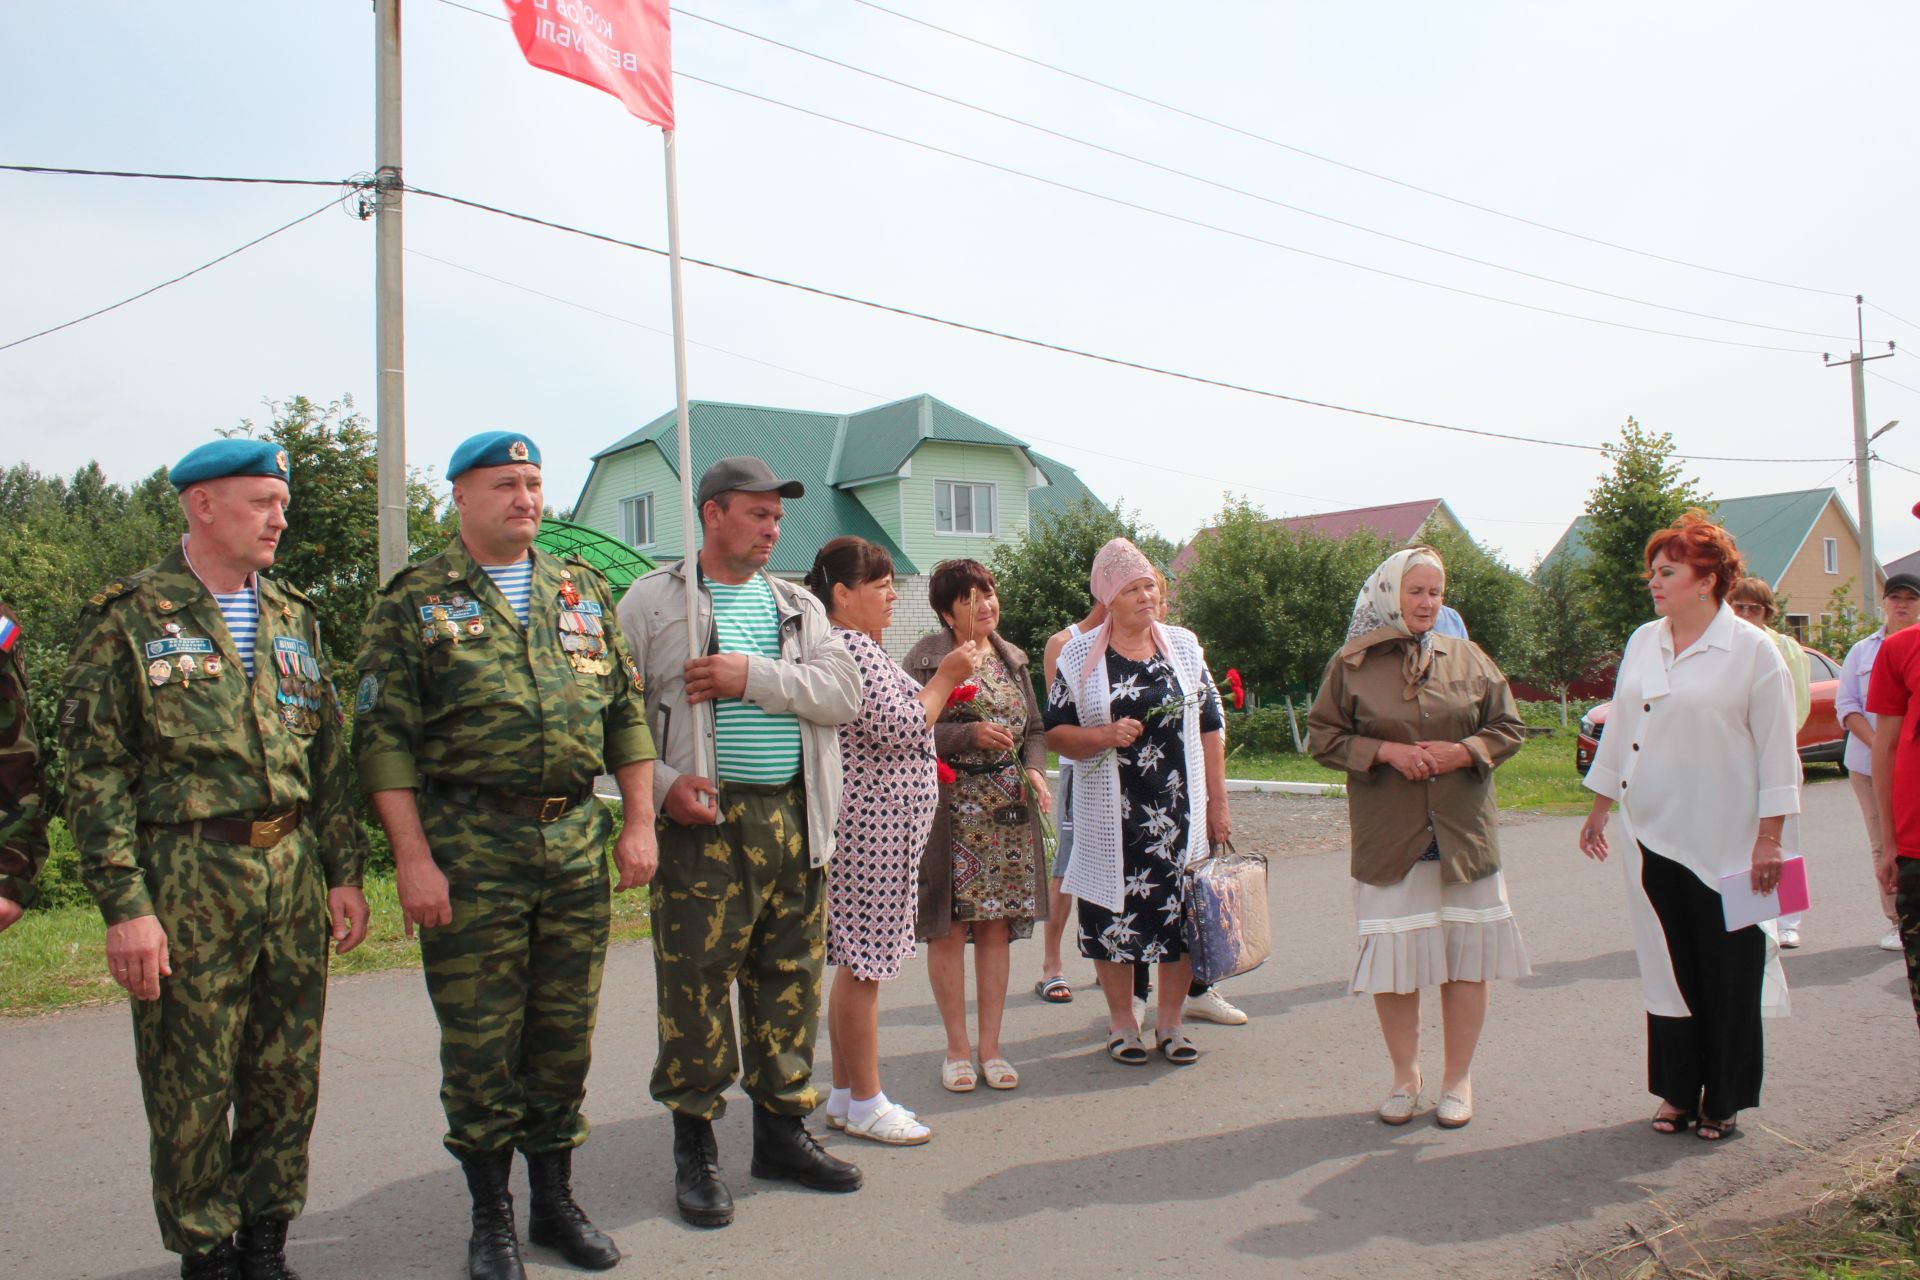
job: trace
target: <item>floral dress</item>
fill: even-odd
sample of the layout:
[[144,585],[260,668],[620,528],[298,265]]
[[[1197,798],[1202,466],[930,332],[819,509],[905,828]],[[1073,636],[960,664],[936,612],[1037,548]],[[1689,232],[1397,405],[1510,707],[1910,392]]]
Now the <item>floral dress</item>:
[[933,823],[938,795],[932,735],[916,682],[865,633],[834,628],[860,669],[863,693],[859,716],[838,728],[844,776],[842,807],[836,822],[836,851],[828,866],[828,919],[826,964],[850,968],[857,978],[876,982],[897,977],[903,961],[915,953],[916,871]]
[[[1026,924],[1015,936],[1027,936],[1036,913],[1037,853],[1019,756],[1015,753],[968,750],[949,757],[957,776],[952,788],[953,919],[957,922],[1006,919]],[[991,721],[1008,729],[1017,745],[1026,737],[1028,704],[1017,682],[997,655],[991,652],[980,662],[973,679],[979,690],[971,702],[960,703],[947,713],[949,720],[963,722]]]
[[[1190,821],[1206,819],[1190,814],[1180,689],[1172,665],[1159,653],[1137,662],[1109,649],[1104,660],[1110,685],[1111,720],[1131,718],[1141,721],[1144,731],[1130,748],[1116,751],[1120,793],[1124,895],[1122,912],[1114,913],[1084,900],[1078,901],[1078,942],[1081,953],[1091,959],[1127,963],[1179,961],[1188,954],[1183,930],[1184,884],[1179,868],[1188,846]],[[1048,697],[1047,728],[1080,724],[1079,709],[1065,674],[1058,674]],[[1220,731],[1225,723],[1217,692],[1210,679],[1200,694],[1200,731]]]

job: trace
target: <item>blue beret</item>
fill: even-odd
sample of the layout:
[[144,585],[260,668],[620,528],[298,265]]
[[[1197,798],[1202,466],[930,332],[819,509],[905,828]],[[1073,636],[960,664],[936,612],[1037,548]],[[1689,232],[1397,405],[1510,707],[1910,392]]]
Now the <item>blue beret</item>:
[[192,450],[175,464],[169,474],[170,483],[178,492],[195,483],[233,476],[267,476],[290,483],[289,454],[275,441],[243,438],[230,438],[204,444]]
[[454,452],[447,471],[447,478],[450,482],[472,468],[525,463],[540,466],[541,452],[528,436],[517,432],[495,431],[478,434],[461,443]]

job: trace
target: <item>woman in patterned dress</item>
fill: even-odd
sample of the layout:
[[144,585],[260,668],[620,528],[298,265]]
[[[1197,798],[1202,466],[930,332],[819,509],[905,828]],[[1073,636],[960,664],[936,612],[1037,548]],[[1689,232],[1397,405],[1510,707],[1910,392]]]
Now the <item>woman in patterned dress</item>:
[[1075,850],[1063,887],[1078,899],[1080,952],[1094,961],[1109,1011],[1108,1056],[1128,1066],[1148,1062],[1132,997],[1132,965],[1144,962],[1160,965],[1156,1035],[1161,1053],[1173,1064],[1191,1064],[1200,1053],[1181,1026],[1192,973],[1182,926],[1185,864],[1231,834],[1224,772],[1224,716],[1200,646],[1190,631],[1158,622],[1159,589],[1152,565],[1130,541],[1115,538],[1097,555],[1091,577],[1092,594],[1109,608],[1107,620],[1095,633],[1077,638],[1062,650],[1047,709],[1048,744],[1074,761]]
[[[928,943],[929,976],[948,1037],[941,1082],[954,1093],[972,1091],[981,1077],[994,1089],[1015,1089],[1019,1075],[1001,1052],[1000,1033],[1008,987],[1010,940],[1031,936],[1035,920],[1046,917],[1045,856],[1039,817],[1052,806],[1045,774],[1044,734],[1026,653],[996,634],[999,607],[993,575],[976,560],[960,559],[937,564],[929,584],[930,603],[944,624],[943,631],[924,638],[907,654],[906,670],[928,685],[951,649],[971,643],[980,648],[976,674],[942,714],[934,729],[937,752],[957,776],[941,786],[941,800],[921,865],[917,934]],[[974,942],[979,1066],[976,1074],[966,1015],[965,947]]]
[[840,537],[822,547],[804,583],[824,603],[835,632],[853,656],[861,672],[863,693],[860,716],[838,729],[844,773],[843,804],[836,821],[836,854],[829,864],[827,963],[836,967],[827,1019],[832,1054],[833,1088],[827,1104],[828,1123],[853,1135],[895,1145],[926,1143],[931,1131],[904,1107],[890,1101],[880,1087],[878,1047],[878,983],[897,977],[903,960],[913,955],[917,865],[933,820],[938,795],[931,727],[953,687],[974,673],[975,649],[967,645],[955,647],[923,689],[881,648],[880,639],[891,619],[895,599],[892,560],[884,548],[856,537]]

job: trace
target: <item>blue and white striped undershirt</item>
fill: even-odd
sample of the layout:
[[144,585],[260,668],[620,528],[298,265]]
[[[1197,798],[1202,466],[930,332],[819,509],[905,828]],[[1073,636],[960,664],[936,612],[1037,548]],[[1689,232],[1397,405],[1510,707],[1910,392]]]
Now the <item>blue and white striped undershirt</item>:
[[482,565],[483,569],[493,581],[515,613],[524,628],[528,623],[533,571],[533,562],[530,556],[516,564],[503,566]]
[[254,588],[251,583],[240,591],[227,594],[213,593],[233,643],[241,658],[244,670],[250,680],[254,673],[254,654],[259,622],[259,608]]

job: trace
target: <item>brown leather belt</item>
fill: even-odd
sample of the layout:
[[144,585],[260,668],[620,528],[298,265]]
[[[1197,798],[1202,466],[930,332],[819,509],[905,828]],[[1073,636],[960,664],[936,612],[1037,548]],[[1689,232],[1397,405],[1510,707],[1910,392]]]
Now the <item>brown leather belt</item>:
[[423,793],[437,796],[459,806],[538,820],[543,823],[554,822],[594,796],[591,786],[576,794],[557,796],[526,796],[479,785],[452,783],[427,778],[422,780],[420,789]]
[[259,849],[271,849],[298,828],[302,814],[301,806],[297,805],[284,813],[261,821],[235,818],[218,818],[176,823],[150,823],[145,825],[153,828],[183,833],[198,838]]

